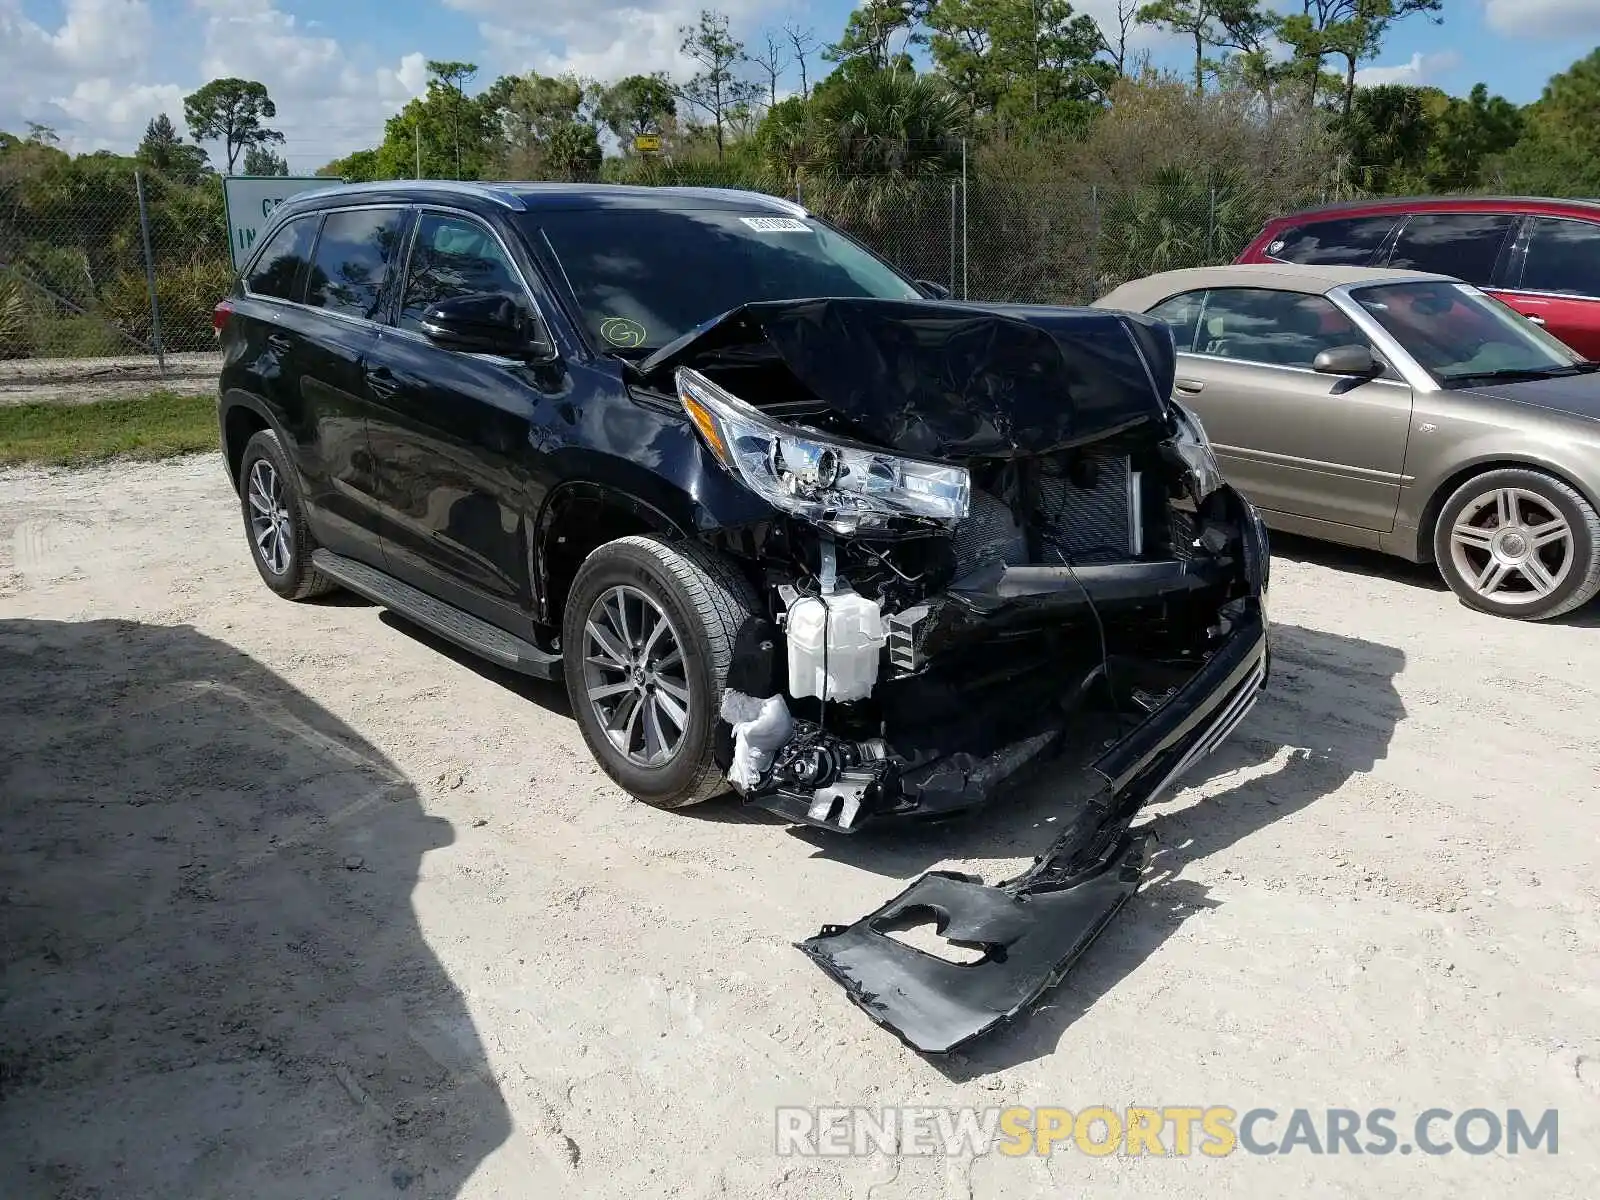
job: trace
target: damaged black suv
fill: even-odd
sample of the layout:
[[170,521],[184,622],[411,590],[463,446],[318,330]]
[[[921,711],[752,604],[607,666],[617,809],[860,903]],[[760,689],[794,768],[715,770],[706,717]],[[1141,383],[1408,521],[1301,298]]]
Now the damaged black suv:
[[[850,833],[870,823],[946,816],[981,805],[1086,741],[1091,711],[1117,713],[1125,732],[1092,761],[1104,788],[1026,874],[999,885],[933,872],[877,913],[802,944],[871,1014],[921,1050],[946,1051],[1017,1012],[1063,971],[1136,887],[1145,851],[1134,813],[1233,730],[1266,680],[1267,538],[1251,506],[1221,480],[1200,426],[1171,399],[1175,350],[1164,325],[1105,311],[949,302],[935,285],[912,281],[800,206],[762,195],[707,189],[403,182],[327,188],[286,201],[216,317],[223,350],[221,437],[255,563],[268,587],[291,599],[343,586],[498,664],[565,683],[584,739],[611,778],[643,802],[676,808],[730,789],[794,821]],[[949,939],[983,949],[980,964],[956,966],[883,936],[888,923],[927,910]]]

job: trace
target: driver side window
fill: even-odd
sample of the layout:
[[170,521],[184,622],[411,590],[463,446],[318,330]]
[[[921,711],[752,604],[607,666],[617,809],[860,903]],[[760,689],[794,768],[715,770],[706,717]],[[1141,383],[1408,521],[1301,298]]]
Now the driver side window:
[[400,328],[418,331],[426,310],[440,301],[464,295],[486,294],[504,296],[520,309],[528,307],[524,289],[497,239],[487,228],[470,219],[425,212],[421,215],[411,254],[399,321]]
[[1214,357],[1310,370],[1319,352],[1352,345],[1368,346],[1370,342],[1346,315],[1323,296],[1280,290],[1236,288],[1212,290],[1207,295],[1196,339],[1196,352]]

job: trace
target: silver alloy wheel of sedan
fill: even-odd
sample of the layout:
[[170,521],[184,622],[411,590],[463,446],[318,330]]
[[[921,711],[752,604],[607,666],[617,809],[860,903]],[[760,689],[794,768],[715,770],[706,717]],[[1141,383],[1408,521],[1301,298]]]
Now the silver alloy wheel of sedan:
[[292,543],[292,524],[277,471],[267,458],[259,458],[251,466],[247,490],[252,538],[260,560],[274,575],[282,575],[289,569]]
[[586,694],[599,723],[612,745],[637,767],[660,767],[675,757],[689,724],[692,699],[679,634],[662,608],[645,591],[622,584],[606,590],[594,602],[585,622],[583,670]]
[[1545,498],[1530,490],[1505,486],[1477,495],[1462,508],[1449,534],[1450,553],[1457,572],[1478,596],[1506,605],[1533,605],[1543,602],[1565,582],[1574,562],[1574,534],[1566,518]]

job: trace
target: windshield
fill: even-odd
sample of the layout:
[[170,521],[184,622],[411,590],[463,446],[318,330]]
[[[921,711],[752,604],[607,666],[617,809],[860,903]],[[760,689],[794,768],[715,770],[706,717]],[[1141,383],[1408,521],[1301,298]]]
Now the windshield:
[[755,212],[743,213],[715,210],[555,210],[522,217],[534,230],[534,241],[547,240],[574,293],[591,336],[603,347],[627,352],[660,348],[709,319],[749,302],[817,297],[919,299],[917,290],[869,252],[814,220]]
[[1364,287],[1352,291],[1353,298],[1384,327],[1435,380],[1446,386],[1466,386],[1498,379],[1530,379],[1578,373],[1584,360],[1568,347],[1503,304],[1468,285],[1441,281],[1425,281]]

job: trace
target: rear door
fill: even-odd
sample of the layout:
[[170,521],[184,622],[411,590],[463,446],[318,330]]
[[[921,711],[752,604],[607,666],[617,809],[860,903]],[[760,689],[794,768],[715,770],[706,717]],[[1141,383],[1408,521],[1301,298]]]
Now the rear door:
[[1525,217],[1523,233],[1504,288],[1493,290],[1498,298],[1536,322],[1589,359],[1600,359],[1600,223],[1576,218],[1533,216]]
[[320,473],[313,499],[317,513],[312,530],[325,547],[381,566],[382,560],[376,501],[377,476],[366,429],[372,397],[365,381],[366,358],[378,341],[378,322],[390,287],[407,214],[403,205],[329,210],[324,217],[305,282],[303,306],[294,319],[297,335],[286,366],[294,378],[307,411],[314,414]]
[[1401,484],[1412,405],[1411,387],[1397,379],[1358,380],[1319,373],[1310,368],[1319,351],[1353,344],[1370,345],[1369,339],[1327,297],[1267,289],[1233,288],[1190,293],[1168,301],[1151,313],[1173,326],[1179,350],[1175,399],[1199,414],[1228,479],[1258,505],[1271,512],[1367,532],[1392,530]]
[[509,631],[526,635],[532,600],[531,521],[545,486],[529,472],[534,414],[564,385],[559,372],[514,359],[441,349],[420,333],[421,320],[429,305],[462,294],[501,294],[529,312],[538,311],[508,244],[482,217],[452,210],[424,208],[418,214],[392,324],[384,329],[368,365],[367,384],[376,399],[369,433],[381,467],[382,528],[390,571],[418,587]]

